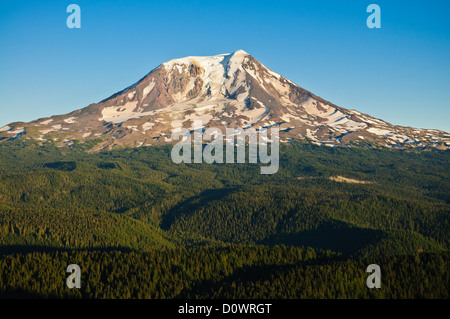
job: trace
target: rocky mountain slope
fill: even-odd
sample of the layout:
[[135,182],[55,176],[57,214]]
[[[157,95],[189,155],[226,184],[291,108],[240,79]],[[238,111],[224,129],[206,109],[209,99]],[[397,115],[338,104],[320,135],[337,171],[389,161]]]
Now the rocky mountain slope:
[[104,100],[67,114],[38,119],[30,123],[12,123],[0,129],[0,142],[6,142],[19,138],[33,139],[43,143],[50,141],[60,146],[71,145],[76,140],[81,143],[93,139],[100,139],[94,150],[108,149],[120,146],[136,147],[170,143],[173,128],[182,127],[193,130],[193,121],[202,119],[204,127],[216,127],[223,130],[227,127],[253,128],[257,129],[279,127],[281,142],[288,142],[292,139],[306,139],[318,145],[339,146],[370,145],[376,147],[405,148],[410,147],[448,149],[450,145],[450,134],[444,131],[420,129],[393,125],[365,114],[337,106],[317,96],[269,69],[245,52],[240,50],[233,53],[207,57],[189,57],[172,60],[162,64],[136,83]]

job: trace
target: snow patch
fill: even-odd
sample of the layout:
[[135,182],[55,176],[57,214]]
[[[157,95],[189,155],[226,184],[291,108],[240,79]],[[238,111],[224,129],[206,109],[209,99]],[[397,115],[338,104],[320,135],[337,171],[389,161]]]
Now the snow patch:
[[153,89],[155,85],[155,82],[152,81],[148,86],[144,88],[143,92],[143,96],[142,99],[144,99]]
[[50,133],[48,132],[57,131],[54,129],[47,129],[45,130],[41,130],[40,132],[45,135],[46,134]]
[[21,127],[17,128],[13,130],[8,131],[7,133],[10,134],[20,134],[25,132],[25,128],[24,127]]
[[153,123],[147,122],[143,124],[142,127],[143,131],[145,132],[149,130],[155,126],[155,123]]
[[132,118],[134,118],[142,116],[142,113],[138,113],[134,112],[137,105],[138,101],[131,102],[127,102],[124,106],[119,106],[105,107],[102,112],[103,117],[98,120],[100,121],[104,121],[116,123],[120,123]]
[[129,125],[128,124],[127,129],[130,129],[134,131],[140,131],[138,129],[138,125]]
[[369,132],[380,136],[383,136],[388,134],[392,132],[391,131],[377,128],[372,127],[366,130]]
[[52,123],[53,119],[49,119],[49,120],[44,121],[38,124],[43,125],[48,125],[51,121]]
[[65,122],[69,124],[73,124],[77,122],[75,121],[74,120],[78,117],[70,117],[66,119],[64,119],[64,123]]
[[4,132],[12,129],[12,127],[10,127],[7,125],[5,126],[1,128],[0,127],[0,132]]

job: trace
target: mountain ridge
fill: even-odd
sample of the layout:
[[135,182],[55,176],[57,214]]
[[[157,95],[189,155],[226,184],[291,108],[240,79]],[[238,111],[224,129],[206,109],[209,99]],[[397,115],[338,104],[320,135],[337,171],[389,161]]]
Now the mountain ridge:
[[239,50],[232,53],[205,57],[193,56],[171,60],[161,64],[132,85],[99,102],[66,114],[37,119],[29,123],[15,122],[0,128],[0,143],[22,138],[33,139],[41,143],[52,142],[60,146],[71,145],[76,141],[83,142],[94,139],[100,140],[94,151],[117,147],[139,147],[172,143],[170,138],[172,129],[182,127],[193,130],[193,121],[201,119],[205,127],[217,127],[221,129],[228,127],[254,128],[258,130],[279,127],[281,142],[302,139],[318,145],[335,146],[345,146],[368,145],[374,147],[436,149],[450,149],[450,134],[439,130],[419,129],[391,124],[358,111],[344,108],[325,100],[266,67],[245,51]]

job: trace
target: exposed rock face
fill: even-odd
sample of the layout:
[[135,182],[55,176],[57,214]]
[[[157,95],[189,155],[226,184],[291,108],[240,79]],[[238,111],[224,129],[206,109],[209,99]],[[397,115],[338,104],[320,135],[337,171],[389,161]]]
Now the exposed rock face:
[[136,83],[104,100],[68,114],[39,119],[30,123],[12,123],[0,129],[0,142],[5,142],[18,138],[32,138],[40,141],[53,140],[62,146],[71,144],[75,140],[102,139],[96,150],[118,146],[137,147],[171,142],[170,138],[172,129],[178,127],[193,129],[193,120],[201,119],[205,127],[217,127],[224,130],[225,127],[260,128],[279,127],[281,141],[286,142],[292,139],[308,139],[314,143],[331,146],[364,144],[397,148],[415,147],[448,149],[450,145],[450,134],[442,131],[418,129],[393,125],[360,112],[339,107],[315,95],[267,68],[247,53],[241,50],[232,53],[208,57],[189,57],[172,60],[162,64]]

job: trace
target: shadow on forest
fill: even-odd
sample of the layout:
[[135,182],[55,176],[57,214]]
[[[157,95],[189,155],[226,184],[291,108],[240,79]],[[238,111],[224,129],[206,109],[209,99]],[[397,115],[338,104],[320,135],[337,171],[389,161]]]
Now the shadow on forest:
[[366,247],[379,241],[384,235],[384,231],[371,229],[355,227],[343,222],[334,220],[334,221],[323,223],[318,228],[297,233],[279,234],[273,235],[257,243],[271,246],[275,245],[302,246],[317,249],[329,250],[346,254],[354,254]]
[[295,263],[291,264],[277,265],[279,264],[269,265],[245,266],[236,270],[228,276],[225,277],[220,280],[212,279],[199,282],[190,288],[186,288],[177,296],[175,298],[187,299],[202,296],[213,296],[216,298],[228,298],[224,296],[214,296],[214,293],[221,290],[225,293],[235,290],[232,287],[232,283],[242,282],[247,287],[251,286],[251,283],[263,282],[268,281],[273,281],[274,274],[277,274],[278,276],[287,275],[293,270],[298,267],[310,267],[328,265],[333,262],[339,263],[346,260],[345,258],[338,256],[330,258],[320,258],[309,260],[299,261]]
[[178,204],[171,209],[168,213],[163,216],[160,225],[161,229],[165,230],[169,230],[173,223],[179,218],[184,215],[187,215],[204,206],[210,202],[221,199],[227,196],[237,190],[237,188],[223,188],[219,189],[213,189],[207,190],[198,195],[189,198],[183,202]]

